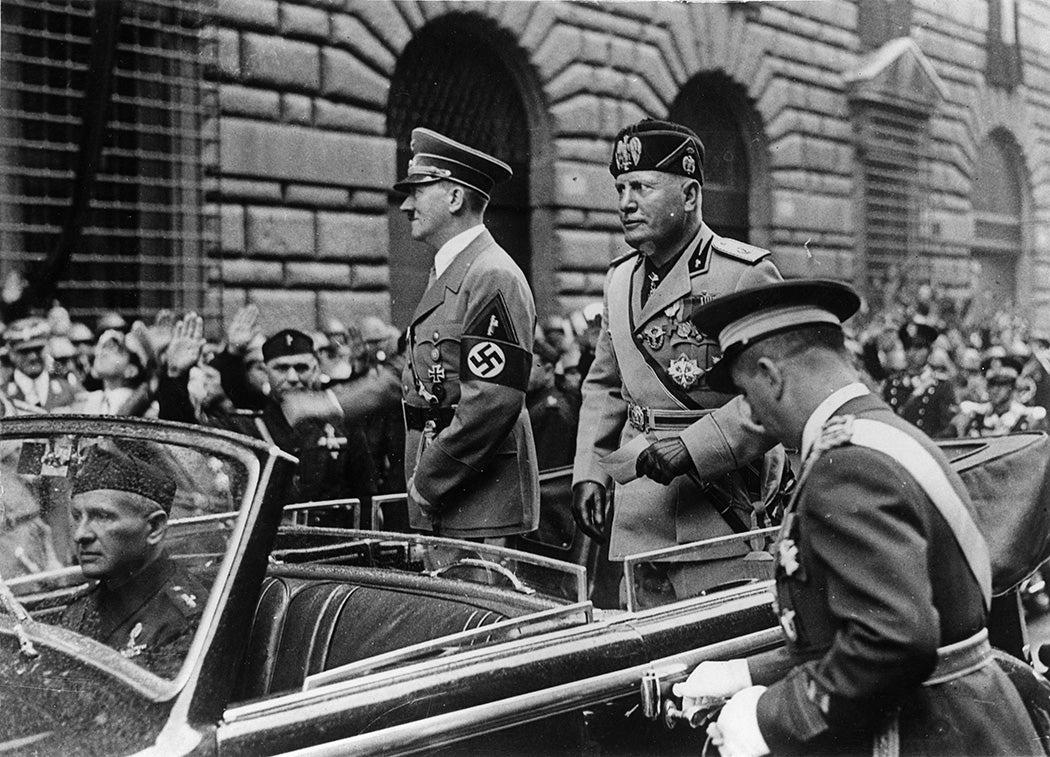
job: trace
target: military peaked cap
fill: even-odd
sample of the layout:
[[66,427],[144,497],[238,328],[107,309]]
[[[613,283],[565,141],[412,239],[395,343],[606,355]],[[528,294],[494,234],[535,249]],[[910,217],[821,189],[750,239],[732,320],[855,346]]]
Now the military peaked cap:
[[176,490],[176,483],[153,466],[121,452],[96,446],[90,448],[78,468],[72,491],[72,496],[95,490],[113,490],[127,492],[141,496],[154,502],[168,514],[171,510]]
[[12,349],[24,349],[34,347],[44,347],[50,334],[50,327],[45,319],[38,317],[29,317],[14,321],[5,330],[3,336],[5,342]]
[[613,178],[630,171],[651,170],[669,173],[695,179],[702,185],[703,181],[704,146],[697,135],[689,128],[673,122],[645,119],[620,131],[615,140],[609,168]]
[[716,391],[733,393],[737,391],[730,374],[733,360],[748,347],[770,336],[799,328],[818,325],[830,325],[837,328],[858,310],[861,299],[851,287],[838,281],[819,279],[796,279],[743,290],[719,297],[697,308],[692,315],[693,323],[705,333],[717,335],[723,357],[706,373],[707,384]]
[[929,347],[935,342],[940,332],[933,326],[921,320],[913,320],[901,326],[898,330],[898,336],[905,349],[913,347]]
[[989,354],[981,361],[980,369],[989,384],[1013,384],[1019,377],[1024,367],[1024,361],[1019,357],[1007,354]]
[[408,193],[412,185],[432,183],[443,180],[452,181],[474,189],[488,199],[494,186],[511,178],[513,173],[509,165],[492,156],[426,128],[415,128],[412,132],[411,143],[412,157],[409,163],[406,176],[394,185],[395,190]]
[[310,336],[301,331],[293,329],[285,329],[275,334],[265,341],[262,346],[262,354],[264,362],[268,362],[276,358],[304,354],[314,354],[314,341]]

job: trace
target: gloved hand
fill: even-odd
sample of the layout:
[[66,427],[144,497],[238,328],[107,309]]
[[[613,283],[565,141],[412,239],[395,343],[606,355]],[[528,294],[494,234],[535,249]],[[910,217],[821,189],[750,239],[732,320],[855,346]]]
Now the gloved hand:
[[682,709],[687,710],[701,703],[701,698],[728,699],[738,692],[752,685],[752,680],[746,659],[735,659],[727,661],[703,661],[690,674],[686,681],[674,685],[672,689],[674,695],[682,697]]
[[636,463],[636,471],[639,476],[646,476],[663,485],[668,485],[674,478],[687,472],[693,463],[684,444],[680,437],[671,437],[664,439],[658,440],[640,453]]
[[607,539],[604,532],[607,505],[605,488],[601,484],[591,481],[579,481],[573,488],[572,513],[575,522],[583,532],[592,538],[603,543]]
[[717,722],[708,726],[708,732],[723,757],[763,757],[771,752],[761,733],[757,720],[757,702],[767,687],[761,686],[750,686],[735,694],[725,705],[719,715]]

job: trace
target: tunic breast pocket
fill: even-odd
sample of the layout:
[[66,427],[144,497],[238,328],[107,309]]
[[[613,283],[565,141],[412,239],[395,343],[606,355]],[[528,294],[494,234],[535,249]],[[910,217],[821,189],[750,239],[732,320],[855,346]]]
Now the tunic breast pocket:
[[462,333],[462,325],[457,323],[441,323],[439,324],[421,324],[417,325],[413,346],[413,362],[420,380],[427,382],[445,382],[458,381],[460,340]]

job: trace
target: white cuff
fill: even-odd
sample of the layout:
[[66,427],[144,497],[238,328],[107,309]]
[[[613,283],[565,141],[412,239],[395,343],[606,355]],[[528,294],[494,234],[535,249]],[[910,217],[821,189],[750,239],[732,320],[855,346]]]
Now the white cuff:
[[724,742],[720,749],[723,756],[740,757],[762,757],[770,752],[758,726],[757,715],[757,703],[762,693],[766,690],[766,686],[750,686],[735,694],[724,706],[717,720]]

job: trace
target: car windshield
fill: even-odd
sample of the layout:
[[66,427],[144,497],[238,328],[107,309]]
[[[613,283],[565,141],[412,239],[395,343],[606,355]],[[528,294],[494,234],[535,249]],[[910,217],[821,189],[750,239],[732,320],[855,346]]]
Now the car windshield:
[[18,436],[6,433],[0,444],[0,572],[12,596],[35,622],[59,626],[101,643],[150,672],[169,680],[177,675],[199,627],[233,533],[237,513],[254,495],[259,472],[255,457],[229,443],[202,445],[195,435],[175,432],[127,435],[127,427],[96,421],[34,425],[62,430]]

